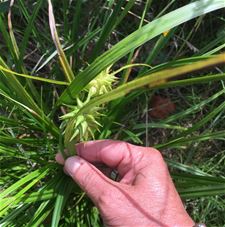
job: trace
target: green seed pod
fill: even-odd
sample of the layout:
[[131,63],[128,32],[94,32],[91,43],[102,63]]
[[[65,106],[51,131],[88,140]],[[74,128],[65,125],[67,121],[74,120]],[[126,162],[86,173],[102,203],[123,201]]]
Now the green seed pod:
[[77,106],[70,106],[71,109],[72,107],[72,111],[62,116],[61,119],[64,120],[62,127],[65,127],[64,134],[64,144],[68,149],[68,145],[72,143],[73,144],[82,141],[86,141],[90,139],[94,139],[94,132],[101,126],[96,119],[101,115],[98,111],[100,108],[97,107],[93,109],[93,108],[87,113],[85,113],[79,114],[80,109],[84,106],[85,103],[81,102],[78,98],[77,100]]
[[98,106],[89,110],[85,112],[80,113],[80,111],[84,105],[88,103],[90,99],[94,96],[98,96],[104,94],[108,92],[112,89],[112,84],[116,81],[116,77],[112,74],[109,73],[110,67],[103,71],[94,79],[87,85],[85,90],[88,92],[88,95],[85,102],[83,102],[77,97],[77,105],[68,107],[71,108],[70,112],[62,116],[61,119],[65,121],[62,123],[62,127],[65,128],[64,133],[64,143],[69,151],[69,153],[73,152],[74,148],[74,144],[81,141],[86,141],[94,138],[94,133],[98,130],[101,125],[99,124],[98,119],[100,115],[99,110],[102,109]]
[[86,87],[86,89],[89,93],[89,97],[96,96],[104,94],[108,92],[112,89],[112,85],[116,80],[117,79],[114,75],[109,73],[111,66],[104,70],[89,83]]

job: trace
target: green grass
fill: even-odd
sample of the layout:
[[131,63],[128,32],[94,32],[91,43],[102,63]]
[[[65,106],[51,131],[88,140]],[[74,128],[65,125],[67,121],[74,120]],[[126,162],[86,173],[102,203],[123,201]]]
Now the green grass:
[[[225,57],[222,53],[225,45],[224,34],[224,0],[177,1],[81,1],[52,1],[48,1],[39,0],[26,2],[18,0],[9,9],[9,1],[0,2],[0,172],[0,226],[101,226],[102,222],[95,207],[79,188],[63,173],[62,168],[54,160],[55,154],[66,147],[73,153],[74,143],[94,139],[118,139],[146,146],[153,146],[161,150],[165,157],[181,197],[186,201],[187,209],[195,221],[204,222],[210,226],[225,226],[223,210],[225,209],[224,200],[225,189],[224,166],[224,117],[225,76],[224,69]],[[151,117],[151,99],[154,94],[168,97],[176,104],[176,111],[166,118],[158,120]],[[11,15],[8,21],[8,11]]]

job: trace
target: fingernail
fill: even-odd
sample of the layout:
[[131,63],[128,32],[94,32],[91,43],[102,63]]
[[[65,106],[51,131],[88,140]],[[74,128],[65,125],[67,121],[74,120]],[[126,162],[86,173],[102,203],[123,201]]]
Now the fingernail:
[[65,161],[61,153],[57,153],[55,157],[56,162],[62,165],[64,165]]
[[67,159],[65,163],[65,169],[70,176],[73,176],[74,174],[81,165],[81,161],[79,157],[71,157]]

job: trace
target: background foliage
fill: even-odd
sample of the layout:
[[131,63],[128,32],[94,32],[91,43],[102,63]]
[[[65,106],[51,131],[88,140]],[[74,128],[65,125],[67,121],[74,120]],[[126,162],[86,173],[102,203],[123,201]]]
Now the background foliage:
[[52,1],[51,9],[51,1],[37,0],[27,1],[19,0],[15,1],[0,1],[0,4],[0,173],[0,226],[101,226],[101,220],[97,210],[81,190],[62,172],[62,167],[57,165],[54,160],[55,154],[66,147],[72,152],[74,143],[91,139],[118,139],[145,146],[153,146],[161,150],[167,161],[178,190],[194,220],[204,222],[211,226],[225,226],[224,201],[225,186],[224,169],[225,156],[224,143],[224,116],[225,104],[224,69],[225,55],[221,54],[225,46],[223,9],[225,5],[224,0],[179,1],[124,0],[92,1],[79,0],[73,1]]

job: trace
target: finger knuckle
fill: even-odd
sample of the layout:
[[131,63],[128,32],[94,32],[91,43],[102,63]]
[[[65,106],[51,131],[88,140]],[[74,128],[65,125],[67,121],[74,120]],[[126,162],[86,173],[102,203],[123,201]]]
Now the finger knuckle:
[[163,161],[163,157],[161,152],[158,150],[154,148],[150,148],[149,156],[150,155],[153,159],[153,156],[155,160],[156,159],[160,161],[160,160]]
[[91,186],[93,185],[95,180],[94,179],[94,175],[90,172],[85,172],[87,173],[83,174],[83,176],[80,182],[80,183],[82,186],[84,190],[85,191],[89,191]]
[[116,192],[115,192],[110,189],[109,189],[102,191],[102,192],[99,197],[99,205],[103,207],[108,206],[110,204],[111,204],[114,199],[113,200],[114,196],[115,198]]

